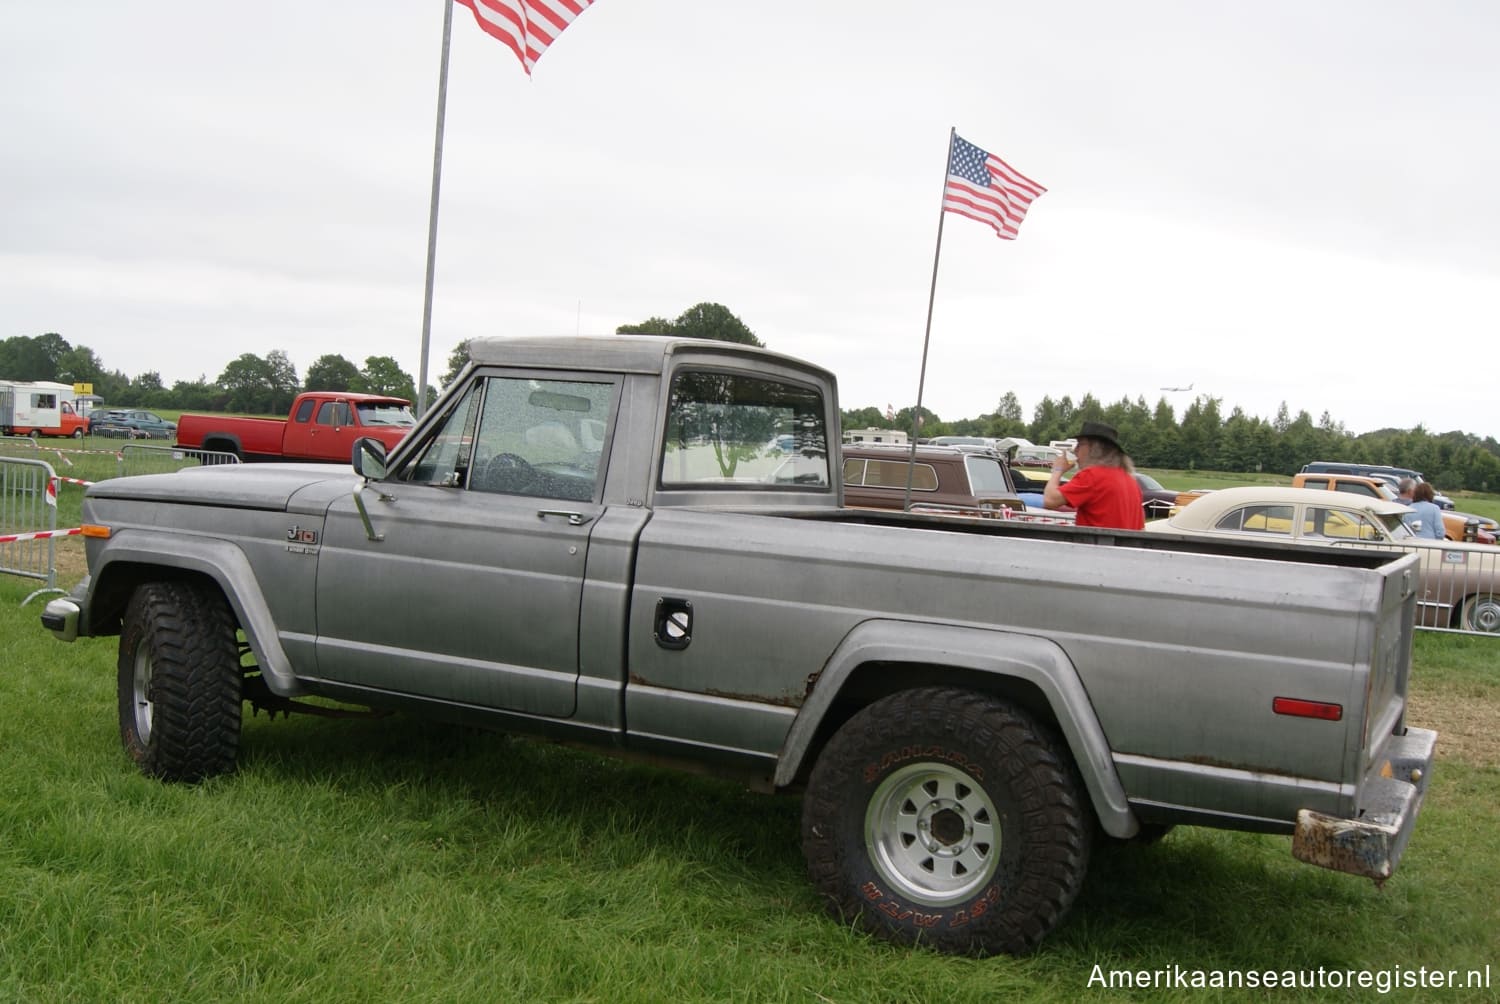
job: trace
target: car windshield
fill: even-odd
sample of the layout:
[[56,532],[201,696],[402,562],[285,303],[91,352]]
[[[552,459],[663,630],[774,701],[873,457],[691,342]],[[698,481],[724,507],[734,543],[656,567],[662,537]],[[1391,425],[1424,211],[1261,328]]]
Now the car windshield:
[[1006,478],[1005,472],[998,460],[992,457],[976,455],[968,455],[964,457],[972,491],[976,495],[994,493],[1011,494],[1012,490]]
[[369,426],[378,425],[389,425],[407,427],[415,425],[416,420],[408,405],[396,405],[392,402],[363,402],[356,405],[361,424]]
[[1402,514],[1398,513],[1380,514],[1375,517],[1385,528],[1392,540],[1406,540],[1413,539],[1416,535],[1408,524],[1403,521]]
[[1150,476],[1137,472],[1135,475],[1138,485],[1143,489],[1155,491],[1165,491],[1166,489],[1160,483]]

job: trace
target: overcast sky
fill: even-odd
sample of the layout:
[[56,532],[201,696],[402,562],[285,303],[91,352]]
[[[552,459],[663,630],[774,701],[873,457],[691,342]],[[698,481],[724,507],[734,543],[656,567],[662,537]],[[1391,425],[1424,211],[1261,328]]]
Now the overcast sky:
[[[454,12],[429,373],[435,384],[454,345],[473,336],[603,332],[709,300],[727,305],[773,349],[812,359],[838,374],[845,408],[915,402],[950,126],[1045,186],[1014,243],[959,215],[945,216],[924,403],[946,420],[988,413],[1010,389],[1029,415],[1043,396],[1168,399],[1179,413],[1201,392],[1270,420],[1281,402],[1360,432],[1387,426],[1499,436],[1500,174],[1500,6],[1475,0],[1060,3],[730,0],[597,0],[542,57],[529,81],[511,51],[479,30],[465,7]],[[54,331],[130,375],[156,369],[165,381],[216,377],[238,354],[286,350],[301,375],[319,355],[388,355],[418,374],[443,0],[269,0],[249,5],[180,0],[8,4],[0,51],[0,338]]]

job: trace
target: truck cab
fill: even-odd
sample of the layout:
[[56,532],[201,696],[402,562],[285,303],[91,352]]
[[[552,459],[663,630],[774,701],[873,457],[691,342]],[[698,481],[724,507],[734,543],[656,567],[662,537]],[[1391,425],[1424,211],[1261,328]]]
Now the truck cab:
[[319,392],[309,392],[299,398],[287,422],[282,442],[282,453],[287,460],[324,460],[349,457],[355,441],[364,435],[378,439],[392,449],[415,423],[408,402],[402,399],[366,394]]

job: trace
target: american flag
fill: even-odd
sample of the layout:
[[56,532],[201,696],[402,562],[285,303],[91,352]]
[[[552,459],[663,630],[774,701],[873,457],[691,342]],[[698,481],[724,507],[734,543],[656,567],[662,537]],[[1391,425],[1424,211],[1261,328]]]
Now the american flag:
[[594,0],[457,0],[472,11],[480,28],[505,44],[515,53],[529,77],[533,67],[547,48],[578,15],[591,5]]
[[943,209],[991,225],[1002,239],[1014,239],[1032,201],[1047,190],[1017,172],[1000,159],[955,134],[944,194]]

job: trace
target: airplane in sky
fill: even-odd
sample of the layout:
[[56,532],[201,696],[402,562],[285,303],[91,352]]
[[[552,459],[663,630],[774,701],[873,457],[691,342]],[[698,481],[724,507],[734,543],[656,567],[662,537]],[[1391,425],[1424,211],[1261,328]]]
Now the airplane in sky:
[[1167,392],[1187,392],[1193,390],[1193,383],[1191,383],[1185,387],[1162,387],[1160,391]]

